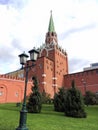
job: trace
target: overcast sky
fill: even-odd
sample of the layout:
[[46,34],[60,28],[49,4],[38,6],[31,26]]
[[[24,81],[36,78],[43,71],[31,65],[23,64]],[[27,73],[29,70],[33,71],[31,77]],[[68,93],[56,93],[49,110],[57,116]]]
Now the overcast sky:
[[53,14],[53,18],[56,32],[58,36],[59,45],[60,45],[66,50],[68,54],[69,66],[69,71],[70,73],[82,71],[84,67],[88,67],[92,63],[98,62],[98,8],[98,0],[39,0],[0,0],[0,74],[7,73],[18,69],[22,66],[19,63],[19,59],[18,55],[25,51],[26,53],[30,50],[35,46],[38,47],[44,43],[45,41],[45,37],[46,33],[48,30],[49,21],[50,17],[50,10],[52,10]]

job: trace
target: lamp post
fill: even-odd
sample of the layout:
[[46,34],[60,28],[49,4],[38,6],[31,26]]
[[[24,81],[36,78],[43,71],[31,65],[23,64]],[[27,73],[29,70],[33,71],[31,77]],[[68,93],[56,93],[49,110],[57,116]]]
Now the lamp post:
[[[22,64],[22,68],[26,69],[25,70],[26,72],[25,81],[24,96],[22,107],[21,111],[20,112],[20,117],[19,126],[15,129],[18,130],[28,130],[28,128],[26,126],[27,115],[26,102],[26,93],[27,89],[28,77],[29,68],[36,66],[34,64],[31,66],[30,67],[27,62],[27,65],[24,67],[25,63],[26,64],[28,56],[29,57],[26,53],[25,55],[25,52],[19,55],[20,59],[20,64]],[[30,60],[32,61],[36,61],[39,53],[36,49],[35,51],[35,48],[29,51],[30,55]]]
[[83,78],[82,81],[82,82],[84,86],[84,91],[86,96],[86,82]]

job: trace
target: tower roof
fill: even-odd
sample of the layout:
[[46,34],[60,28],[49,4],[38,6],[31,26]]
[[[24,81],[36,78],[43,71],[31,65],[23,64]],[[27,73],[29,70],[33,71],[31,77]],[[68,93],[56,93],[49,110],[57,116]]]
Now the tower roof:
[[52,11],[51,12],[50,19],[49,23],[48,32],[55,32],[54,21],[53,23]]

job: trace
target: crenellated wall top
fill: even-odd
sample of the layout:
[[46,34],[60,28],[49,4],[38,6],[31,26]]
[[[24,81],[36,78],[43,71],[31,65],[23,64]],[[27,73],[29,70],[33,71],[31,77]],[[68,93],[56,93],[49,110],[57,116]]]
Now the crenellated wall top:
[[[5,75],[0,75],[0,79],[5,79],[14,80],[18,80],[25,81],[25,78],[21,78],[17,76],[11,76],[7,75],[3,74]],[[29,80],[30,83],[32,80]]]

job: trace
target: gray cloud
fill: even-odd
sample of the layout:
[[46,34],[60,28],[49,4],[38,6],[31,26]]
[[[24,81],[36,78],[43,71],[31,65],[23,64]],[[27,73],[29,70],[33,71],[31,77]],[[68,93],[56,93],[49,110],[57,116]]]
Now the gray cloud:
[[0,0],[0,4],[4,5],[8,4],[10,0]]
[[17,9],[20,9],[24,7],[27,3],[28,2],[30,1],[28,0],[0,0],[0,4],[2,5],[6,5],[11,6]]
[[14,62],[12,61],[15,60],[16,57],[15,57],[14,53],[16,50],[21,51],[23,50],[23,47],[22,47],[20,42],[19,39],[15,38],[13,38],[10,44],[11,46],[4,45],[0,47],[0,62],[1,64],[6,63]]
[[13,6],[15,8],[21,9],[22,8],[26,5],[27,1],[28,0],[10,0],[10,2],[9,2],[11,6]]
[[72,74],[72,72],[75,72],[75,70],[78,71],[76,70],[83,71],[83,68],[87,66],[89,66],[90,62],[90,61],[83,59],[82,59],[73,58],[69,60],[69,70]]
[[63,39],[62,40],[66,38],[64,37],[68,37],[70,34],[84,31],[90,29],[95,28],[96,27],[96,23],[91,23],[93,24],[86,25],[82,27],[78,28],[73,28],[59,35],[59,39]]
[[15,57],[13,55],[13,50],[11,48],[7,47],[3,46],[5,47],[1,47],[0,50],[0,63],[8,63],[9,62],[10,63]]
[[13,48],[21,50],[23,50],[23,46],[22,48],[21,43],[19,39],[15,38],[13,38],[11,44],[13,47]]

